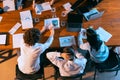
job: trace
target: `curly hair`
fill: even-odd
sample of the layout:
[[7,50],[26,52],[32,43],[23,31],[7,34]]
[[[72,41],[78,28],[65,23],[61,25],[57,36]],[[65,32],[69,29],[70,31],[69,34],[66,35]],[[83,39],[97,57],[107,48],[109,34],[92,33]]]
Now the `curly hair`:
[[94,48],[97,52],[100,48],[102,43],[102,39],[101,41],[99,36],[93,28],[88,28],[87,31],[87,40],[89,43],[91,47],[92,48]]
[[39,42],[40,38],[40,33],[39,29],[35,28],[30,28],[32,29],[28,29],[24,34],[23,38],[25,43],[29,45],[30,46],[36,45],[34,44],[38,42]]

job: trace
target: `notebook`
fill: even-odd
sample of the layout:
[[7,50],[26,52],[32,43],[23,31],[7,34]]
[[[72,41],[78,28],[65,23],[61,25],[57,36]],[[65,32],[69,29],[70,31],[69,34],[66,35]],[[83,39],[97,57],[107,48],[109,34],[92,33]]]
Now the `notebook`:
[[78,14],[70,14],[72,13],[68,14],[67,25],[67,31],[74,32],[79,32],[81,30],[82,26],[82,24],[83,16]]
[[74,45],[76,45],[75,38],[74,36],[65,36],[63,37],[59,37],[60,47],[66,47]]
[[54,28],[55,29],[60,28],[60,23],[59,18],[47,18],[49,19],[45,19],[44,22],[44,26],[46,27],[52,23],[52,24]]
[[19,48],[21,44],[23,37],[23,33],[19,33],[17,34],[13,34],[12,37],[12,42],[13,40],[12,44],[13,42],[13,48]]
[[[3,8],[5,12],[8,11],[14,11],[15,9],[15,5],[14,0],[3,0],[3,4]],[[2,0],[1,0],[1,1],[2,1]]]
[[41,4],[36,4],[35,10],[36,12],[36,14],[41,14],[43,10],[44,11],[51,10],[52,9],[49,2],[45,2]]

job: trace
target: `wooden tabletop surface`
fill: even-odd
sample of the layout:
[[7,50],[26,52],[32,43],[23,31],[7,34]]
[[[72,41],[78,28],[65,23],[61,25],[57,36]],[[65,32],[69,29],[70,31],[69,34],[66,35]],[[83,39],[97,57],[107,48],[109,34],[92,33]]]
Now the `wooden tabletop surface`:
[[[96,8],[100,11],[105,11],[105,12],[102,17],[95,20],[88,21],[84,21],[83,24],[83,28],[89,28],[87,27],[92,26],[96,29],[101,26],[102,27],[107,31],[112,34],[112,38],[107,42],[105,43],[109,46],[119,46],[120,44],[120,4],[119,6],[120,0],[103,0],[101,3],[96,6]],[[9,12],[5,12],[2,14],[0,14],[3,18],[1,22],[0,23],[0,32],[8,32],[17,22],[21,23],[20,20],[20,16],[19,12],[27,10],[31,10],[32,16],[34,18],[39,18],[40,20],[40,22],[38,23],[34,23],[34,27],[39,28],[39,30],[43,27],[44,23],[44,19],[51,18],[52,16],[52,12],[50,11],[46,11],[41,13],[43,14],[40,15],[36,15],[35,12],[34,8],[33,10],[31,5],[28,5],[31,4],[31,1],[28,1],[29,4],[28,3],[27,5],[24,9],[20,10],[11,11]],[[55,33],[54,40],[51,46],[52,47],[59,47],[59,37],[64,36],[76,36],[76,41],[77,39],[78,32],[67,32],[66,30],[66,26],[60,26],[60,29],[55,29]],[[62,21],[66,21],[67,19],[66,17],[62,17],[61,14],[61,12],[65,9],[62,6],[62,5],[69,1],[62,0],[61,0],[57,2],[52,6],[56,8],[56,13],[57,17],[61,18],[60,19],[60,23]],[[0,49],[12,49],[12,35],[9,35],[8,43],[10,44],[6,45],[0,45]],[[49,36],[50,31],[48,31],[44,34],[43,35],[41,39],[41,42],[47,41],[46,40]],[[22,30],[21,26],[15,33],[15,34],[24,32],[26,30]],[[76,1],[72,0],[68,0],[70,1],[69,2],[73,3]],[[2,2],[0,2],[0,7],[3,7]]]

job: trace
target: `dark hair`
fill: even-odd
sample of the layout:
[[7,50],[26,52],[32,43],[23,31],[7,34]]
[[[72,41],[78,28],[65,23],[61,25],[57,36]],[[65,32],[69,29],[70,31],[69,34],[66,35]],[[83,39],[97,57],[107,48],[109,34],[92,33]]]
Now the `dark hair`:
[[74,54],[74,50],[72,48],[68,47],[67,47],[63,49],[63,52],[70,56],[70,59],[68,60],[73,60],[75,56]]
[[96,50],[97,52],[99,50],[102,43],[102,40],[100,40],[99,36],[93,28],[88,28],[86,33],[87,35],[87,40],[89,43],[91,47],[92,48]]
[[28,29],[24,34],[23,38],[25,43],[29,45],[30,46],[36,45],[34,44],[38,42],[39,42],[40,38],[40,31],[36,28],[30,28],[32,29]]
[[3,8],[0,7],[0,13],[1,15],[4,11]]

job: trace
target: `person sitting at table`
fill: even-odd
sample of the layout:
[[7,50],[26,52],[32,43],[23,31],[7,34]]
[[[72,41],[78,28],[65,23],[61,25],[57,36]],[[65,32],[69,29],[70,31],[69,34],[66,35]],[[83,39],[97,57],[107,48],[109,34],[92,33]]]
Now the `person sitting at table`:
[[16,8],[17,10],[21,10],[22,9],[24,4],[25,4],[25,0],[15,0]]
[[[51,0],[49,3],[51,6],[58,0]],[[33,8],[35,8],[36,1],[34,0],[33,1],[33,6],[32,4]],[[45,0],[41,1],[44,2],[44,1]]]
[[[24,4],[25,6],[25,1],[27,0],[17,0],[15,1],[16,3],[16,9],[19,10],[23,9]],[[32,5],[33,9],[35,5],[35,2],[39,1],[37,0],[33,0]],[[45,1],[43,0],[39,0],[41,3]]]
[[53,27],[51,24],[49,27],[50,32],[51,32],[49,37],[47,41],[44,43],[39,43],[40,39],[40,35],[42,35],[42,34],[46,29],[47,28],[43,27],[40,33],[39,29],[35,28],[28,29],[24,34],[23,37],[23,39],[20,46],[20,55],[19,55],[17,60],[18,64],[18,66],[19,70],[25,74],[33,74],[37,72],[41,68],[40,63],[41,63],[40,59],[40,55],[48,48],[49,48],[53,41],[54,31]]
[[78,36],[78,43],[80,44],[78,44],[80,49],[87,50],[89,52],[90,60],[91,60],[96,63],[100,63],[104,61],[108,58],[109,54],[109,49],[108,48],[102,40],[100,40],[100,37],[93,28],[89,28],[86,30],[87,42],[83,43],[83,39],[82,41],[83,36],[85,36],[85,31],[84,33],[82,29]]
[[66,16],[69,12],[74,11],[76,11],[81,14],[87,12],[92,8],[96,6],[96,5],[102,1],[103,0],[77,0],[71,7],[69,10],[62,11],[62,14],[65,14],[62,16]]
[[75,75],[81,73],[83,73],[86,65],[87,59],[82,56],[82,54],[77,52],[78,51],[74,51],[74,49],[69,47],[67,47],[63,49],[63,52],[55,52],[57,51],[53,52],[49,52],[46,54],[48,59],[56,66],[59,68],[60,75],[63,76],[68,76]]

